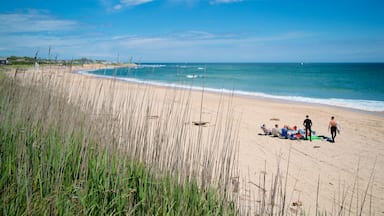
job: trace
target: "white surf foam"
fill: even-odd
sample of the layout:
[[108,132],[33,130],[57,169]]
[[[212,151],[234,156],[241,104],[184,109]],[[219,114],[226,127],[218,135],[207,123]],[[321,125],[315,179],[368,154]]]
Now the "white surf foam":
[[[204,88],[204,90],[209,92],[231,94],[247,96],[254,97],[260,97],[269,99],[284,100],[288,101],[309,103],[325,105],[329,105],[339,107],[348,108],[366,111],[377,112],[384,112],[384,101],[380,101],[359,99],[349,99],[329,98],[325,99],[321,98],[314,98],[295,96],[284,96],[274,95],[258,92],[254,92],[240,91],[224,89],[208,88]],[[157,82],[155,81],[145,81],[137,79],[117,77],[115,78],[124,81],[132,82],[142,84],[147,84],[151,85],[168,87],[195,90],[203,90],[203,87],[195,86],[190,86],[177,84]],[[78,71],[77,73],[95,77],[104,78],[112,78],[114,77],[103,75],[98,75],[89,73],[93,71]],[[198,75],[187,75],[187,78],[194,78],[198,77]]]

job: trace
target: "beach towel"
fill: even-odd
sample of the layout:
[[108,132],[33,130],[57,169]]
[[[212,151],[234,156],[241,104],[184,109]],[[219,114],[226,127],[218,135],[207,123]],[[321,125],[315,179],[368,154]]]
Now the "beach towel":
[[314,140],[322,140],[323,138],[319,136],[311,136],[311,139]]

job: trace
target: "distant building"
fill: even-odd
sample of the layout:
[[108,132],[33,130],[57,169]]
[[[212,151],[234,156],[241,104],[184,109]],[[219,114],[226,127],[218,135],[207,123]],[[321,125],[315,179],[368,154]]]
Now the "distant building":
[[8,62],[7,58],[1,58],[0,56],[0,65],[4,65],[8,64]]

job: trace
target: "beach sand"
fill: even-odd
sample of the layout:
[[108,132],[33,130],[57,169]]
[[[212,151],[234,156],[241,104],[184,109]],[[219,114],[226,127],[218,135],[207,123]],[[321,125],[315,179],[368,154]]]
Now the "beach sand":
[[[280,184],[284,190],[286,181],[287,206],[293,211],[299,207],[292,204],[301,203],[306,212],[313,215],[317,204],[319,210],[325,209],[330,212],[338,212],[341,207],[347,212],[349,208],[354,212],[360,209],[361,203],[365,203],[363,216],[371,213],[377,215],[384,215],[384,173],[382,169],[384,165],[384,117],[383,113],[372,113],[314,104],[297,103],[282,101],[226,95],[197,91],[190,91],[192,110],[191,122],[200,120],[200,113],[202,121],[214,122],[218,107],[225,101],[231,105],[230,118],[238,122],[239,168],[240,198],[251,209],[253,204],[262,202],[257,196],[262,183],[260,179],[265,174],[267,180],[264,188],[269,191],[271,187],[271,180],[279,170],[282,178]],[[341,132],[337,135],[335,144],[322,140],[315,140],[311,142],[303,140],[289,140],[259,135],[262,131],[259,126],[264,123],[271,129],[277,123],[280,128],[284,125],[297,126],[301,128],[306,115],[312,119],[313,125],[312,129],[319,135],[330,136],[328,125],[331,116],[335,116],[342,128]],[[68,68],[63,67],[51,71],[62,70],[66,76],[57,79],[65,79],[73,84],[67,90],[74,93],[89,88],[83,94],[93,94],[99,82],[110,82],[111,80],[85,76],[70,72]],[[164,103],[165,95],[171,95],[174,89],[152,86],[150,90],[159,106]],[[117,81],[115,89],[119,92],[123,89],[138,88],[139,84]],[[72,70],[99,69],[105,65],[89,65],[84,67],[73,67]],[[79,83],[91,86],[79,90]],[[46,74],[49,69],[44,69]]]

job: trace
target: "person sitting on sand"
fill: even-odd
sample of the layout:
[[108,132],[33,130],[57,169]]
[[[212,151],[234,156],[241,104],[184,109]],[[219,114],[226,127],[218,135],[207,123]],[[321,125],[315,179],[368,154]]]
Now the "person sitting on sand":
[[272,133],[271,129],[266,128],[266,126],[264,123],[261,127],[262,131],[263,129],[264,135],[271,135]]
[[288,129],[285,127],[284,126],[281,130],[281,138],[283,138],[287,139],[288,137]]
[[330,122],[329,121],[328,131],[332,132],[331,133],[332,138],[332,142],[335,142],[335,140],[337,129],[337,123],[334,117],[335,116],[332,116]]
[[271,135],[274,137],[279,137],[281,135],[280,132],[279,128],[278,127],[278,123],[277,125],[276,123],[274,128],[272,128]]
[[284,125],[284,129],[285,128],[290,131],[293,130],[295,129],[293,128],[292,127],[288,125]]

